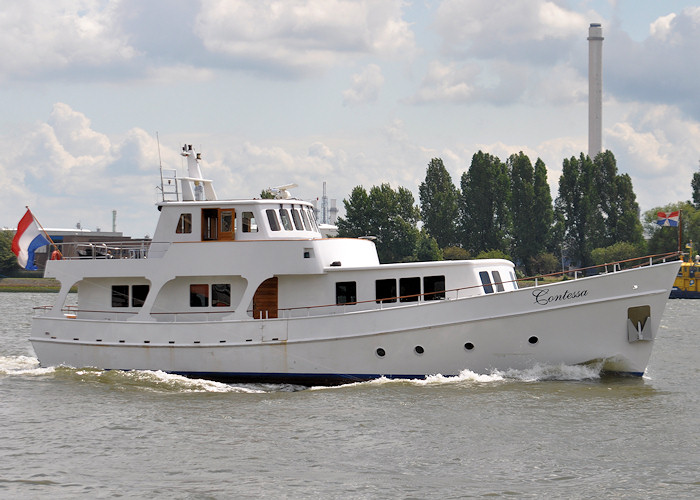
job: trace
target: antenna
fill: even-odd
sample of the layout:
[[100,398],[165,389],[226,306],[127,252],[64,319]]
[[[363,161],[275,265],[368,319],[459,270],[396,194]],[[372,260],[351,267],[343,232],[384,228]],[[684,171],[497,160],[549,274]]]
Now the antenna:
[[294,183],[285,185],[271,188],[270,189],[271,192],[275,193],[275,199],[290,199],[291,195],[288,190],[292,188],[298,187],[298,185]]

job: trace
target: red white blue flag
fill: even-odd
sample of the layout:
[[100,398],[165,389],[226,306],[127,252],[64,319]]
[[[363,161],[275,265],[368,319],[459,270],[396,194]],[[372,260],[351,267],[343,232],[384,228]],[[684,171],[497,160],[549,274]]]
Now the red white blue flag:
[[662,212],[658,212],[657,224],[661,226],[666,226],[677,227],[679,224],[679,211],[674,211],[669,213]]
[[28,270],[38,270],[34,263],[34,256],[35,250],[51,243],[39,229],[37,224],[30,210],[28,208],[27,211],[18,224],[17,231],[13,239],[11,248],[17,259],[20,266]]

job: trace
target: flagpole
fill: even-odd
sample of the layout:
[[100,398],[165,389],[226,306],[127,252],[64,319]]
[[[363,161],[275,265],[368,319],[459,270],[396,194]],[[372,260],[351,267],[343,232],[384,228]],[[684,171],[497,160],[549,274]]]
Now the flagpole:
[[60,256],[61,256],[62,259],[63,257],[62,253],[58,247],[47,232],[46,231],[30,209],[29,206],[26,206],[27,210],[31,213],[33,219],[38,225],[44,234],[51,243]]
[[678,251],[680,255],[682,249],[683,248],[681,248],[682,234],[682,210],[679,210],[679,217],[678,246]]

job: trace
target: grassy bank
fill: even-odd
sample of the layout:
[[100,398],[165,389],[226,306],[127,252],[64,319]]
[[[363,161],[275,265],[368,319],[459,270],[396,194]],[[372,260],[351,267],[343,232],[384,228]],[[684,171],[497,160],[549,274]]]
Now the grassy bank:
[[50,278],[0,278],[0,292],[40,292],[55,293],[59,291],[60,285],[57,280]]

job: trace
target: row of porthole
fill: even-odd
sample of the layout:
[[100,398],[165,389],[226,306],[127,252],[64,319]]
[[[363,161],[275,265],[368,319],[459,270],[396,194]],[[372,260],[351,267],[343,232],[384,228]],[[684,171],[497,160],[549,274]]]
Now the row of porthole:
[[[420,345],[416,345],[414,348],[414,352],[418,355],[422,355],[425,351],[424,347]],[[377,356],[381,358],[386,355],[386,349],[379,347],[376,351]],[[466,342],[464,345],[464,350],[470,351],[475,348],[474,344],[470,342]],[[539,340],[537,336],[532,336],[527,339],[530,344],[536,344]]]

